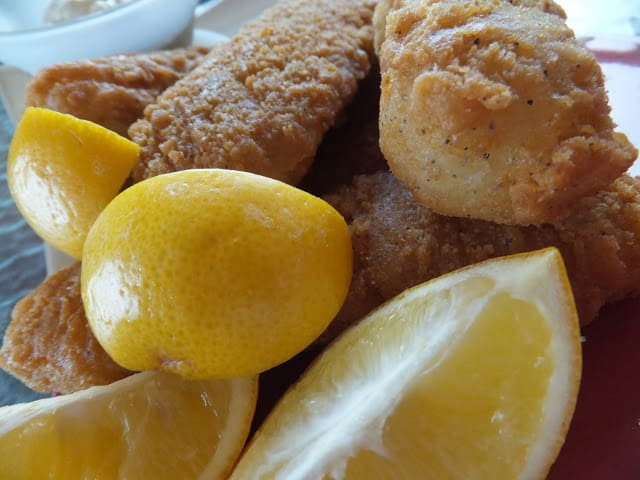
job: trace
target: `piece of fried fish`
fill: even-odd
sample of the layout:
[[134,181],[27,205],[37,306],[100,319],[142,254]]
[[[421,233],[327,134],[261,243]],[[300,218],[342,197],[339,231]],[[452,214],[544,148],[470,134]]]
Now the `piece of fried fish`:
[[604,304],[640,294],[640,180],[626,175],[619,178],[607,189],[581,200],[567,217],[557,223],[537,226],[507,226],[484,221],[444,216],[437,214],[418,203],[408,189],[389,172],[358,176],[352,184],[325,198],[347,219],[351,230],[354,253],[354,275],[346,302],[324,336],[324,342],[332,339],[375,307],[409,287],[473,263],[495,257],[555,246],[562,254],[572,286],[581,325],[590,323]]
[[129,129],[130,138],[141,146],[141,160],[133,171],[134,182],[169,171],[207,167],[229,168],[248,171],[295,184],[304,176],[324,135],[356,93],[358,81],[364,78],[370,70],[373,56],[373,28],[371,23],[375,0],[282,0],[255,20],[247,24],[228,42],[218,44],[195,70],[160,95],[156,102],[145,109],[145,116]]
[[206,47],[190,47],[178,49],[138,54],[124,54],[56,64],[45,68],[38,72],[25,88],[25,105],[46,108],[94,122],[125,136],[131,124],[143,116],[144,108],[155,100],[158,95],[196,67],[210,50]]
[[579,199],[604,189],[633,163],[638,152],[623,135],[615,133],[601,69],[594,55],[577,40],[561,15],[549,13],[534,5],[542,2],[525,2],[521,5],[502,0],[479,0],[472,2],[460,0],[418,0],[404,2],[386,16],[386,34],[380,48],[381,88],[380,115],[380,142],[383,153],[396,177],[407,185],[419,202],[441,214],[480,219],[509,224],[529,225],[556,221],[565,216]]
[[17,303],[12,312],[12,319],[6,331],[0,355],[0,367],[14,375],[34,390],[45,393],[69,393],[93,386],[109,384],[132,373],[117,365],[101,347],[89,327],[81,298],[80,275],[80,263],[76,262],[49,277],[36,289]]

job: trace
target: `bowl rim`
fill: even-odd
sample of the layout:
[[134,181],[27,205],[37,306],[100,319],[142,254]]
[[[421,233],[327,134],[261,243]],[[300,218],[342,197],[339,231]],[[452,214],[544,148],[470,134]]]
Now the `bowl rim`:
[[[155,1],[153,0],[126,0],[125,2],[107,9],[76,17],[60,22],[35,27],[31,27],[18,30],[6,31],[0,31],[0,39],[5,38],[18,38],[24,36],[39,35],[51,32],[55,33],[72,30],[82,24],[91,23],[95,23],[99,18],[122,14],[121,12],[135,7],[141,4]],[[186,6],[191,5],[192,11],[198,3],[198,0],[179,0],[179,2],[185,4]]]

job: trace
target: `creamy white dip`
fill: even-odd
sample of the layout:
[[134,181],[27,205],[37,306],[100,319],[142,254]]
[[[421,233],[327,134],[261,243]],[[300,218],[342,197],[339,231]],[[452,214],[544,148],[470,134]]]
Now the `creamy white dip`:
[[43,24],[53,24],[63,22],[74,18],[88,15],[97,12],[113,8],[124,3],[130,2],[132,0],[53,0],[50,4],[45,12],[43,20]]

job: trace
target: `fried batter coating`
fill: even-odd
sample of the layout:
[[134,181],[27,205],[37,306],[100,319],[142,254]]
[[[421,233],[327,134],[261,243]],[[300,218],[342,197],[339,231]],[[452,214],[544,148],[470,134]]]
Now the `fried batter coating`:
[[[414,3],[419,0],[380,0],[377,5],[373,15],[374,33],[374,41],[375,53],[380,54],[380,47],[385,36],[386,22],[386,17],[391,10],[395,10],[401,8],[407,4]],[[537,8],[545,12],[557,15],[566,20],[566,14],[563,8],[552,0],[500,0],[515,6],[520,6],[533,8]],[[431,0],[434,2],[439,0]]]
[[0,367],[17,377],[32,389],[44,393],[69,393],[92,386],[108,384],[125,377],[132,373],[117,365],[102,348],[89,328],[80,294],[80,263],[78,262],[49,277],[36,289],[16,304],[0,350]]
[[255,21],[245,25],[231,41],[216,45],[198,68],[164,92],[155,103],[145,109],[145,118],[135,123],[129,130],[130,137],[142,147],[141,160],[132,172],[135,181],[171,171],[203,167],[214,167],[244,170],[296,184],[306,172],[313,159],[321,139],[356,92],[357,84],[369,71],[373,54],[373,29],[371,22],[375,0],[282,0]]
[[394,174],[408,186],[419,202],[441,214],[481,219],[510,224],[539,224],[557,220],[565,216],[577,200],[605,188],[632,164],[638,152],[623,135],[614,133],[602,72],[593,54],[580,44],[560,16],[499,0],[481,0],[470,2],[460,0],[424,1],[412,2],[388,14],[385,39],[379,52],[382,77],[380,111],[380,141],[382,150]]
[[155,100],[158,95],[197,66],[209,51],[207,47],[190,47],[187,48],[140,54],[125,54],[57,64],[43,69],[27,84],[25,102],[27,106],[43,107],[92,121],[125,136],[130,125],[143,116],[144,108]]
[[325,198],[347,219],[351,229],[354,253],[354,275],[346,303],[319,342],[324,344],[379,305],[407,288],[470,264],[499,256],[524,252],[555,245],[561,251],[572,286],[581,324],[585,325],[593,320],[603,304],[640,294],[640,180],[625,175],[615,181],[610,188],[578,202],[576,207],[566,218],[554,225],[530,226],[510,226],[481,221],[439,215],[416,202],[409,190],[388,171],[355,178],[354,186],[348,186]]

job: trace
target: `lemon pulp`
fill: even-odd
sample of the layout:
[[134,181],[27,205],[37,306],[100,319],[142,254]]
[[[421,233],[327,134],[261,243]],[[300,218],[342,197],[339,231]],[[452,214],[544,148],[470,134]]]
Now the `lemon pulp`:
[[257,397],[257,378],[221,381],[192,382],[159,372],[143,372],[103,387],[96,387],[68,395],[4,407],[0,411],[0,477],[25,479],[132,478],[174,479],[219,478],[230,471],[247,437]]
[[452,273],[406,291],[372,313],[332,344],[281,400],[254,437],[231,478],[300,479],[312,478],[431,479],[517,479],[544,478],[563,442],[575,404],[579,384],[581,360],[578,321],[569,284],[557,249],[548,250],[492,260]]

